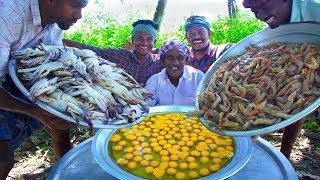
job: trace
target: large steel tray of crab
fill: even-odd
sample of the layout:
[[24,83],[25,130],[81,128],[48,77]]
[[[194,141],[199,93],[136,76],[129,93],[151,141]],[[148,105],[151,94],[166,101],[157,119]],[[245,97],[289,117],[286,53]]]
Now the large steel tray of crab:
[[121,128],[130,126],[137,123],[142,120],[144,115],[148,114],[148,108],[146,100],[151,94],[138,84],[133,77],[126,73],[123,69],[117,68],[115,64],[97,56],[93,51],[84,49],[84,50],[62,46],[46,46],[42,44],[33,49],[28,48],[14,54],[12,59],[9,64],[9,73],[17,87],[31,100],[46,110],[68,121],[95,128]]

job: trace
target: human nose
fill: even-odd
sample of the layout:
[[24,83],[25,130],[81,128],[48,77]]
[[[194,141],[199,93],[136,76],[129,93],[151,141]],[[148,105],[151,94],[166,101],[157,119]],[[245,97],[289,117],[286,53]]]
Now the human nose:
[[195,39],[199,38],[200,36],[201,35],[197,32],[193,34],[192,38]]
[[149,45],[148,39],[141,39],[141,44],[144,45]]
[[172,62],[172,64],[176,65],[180,64],[180,62],[178,58],[174,58]]
[[80,9],[76,11],[75,16],[76,19],[81,19],[82,17],[82,9]]

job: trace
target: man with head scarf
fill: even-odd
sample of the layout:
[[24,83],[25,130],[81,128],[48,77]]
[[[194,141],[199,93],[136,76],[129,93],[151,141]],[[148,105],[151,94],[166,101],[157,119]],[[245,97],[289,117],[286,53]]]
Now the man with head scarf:
[[132,24],[133,28],[131,33],[132,37],[132,43],[134,47],[132,51],[127,49],[119,48],[100,48],[87,45],[67,40],[63,41],[67,44],[65,45],[76,47],[82,49],[89,49],[95,52],[99,56],[105,59],[117,64],[117,66],[123,69],[135,79],[139,83],[144,86],[149,77],[161,71],[162,67],[161,61],[159,59],[158,55],[152,53],[153,46],[155,41],[157,37],[157,33],[158,25],[154,22],[150,20],[138,20]]
[[255,16],[262,21],[266,22],[270,28],[276,28],[281,25],[296,22],[309,22],[311,21],[316,22],[320,22],[320,1],[312,0],[244,0],[242,5],[246,8],[250,8],[253,13],[255,13]]
[[[243,6],[246,8],[250,8],[253,13],[255,14],[256,18],[267,23],[270,28],[276,28],[280,26],[280,25],[297,22],[320,22],[320,1],[310,0],[243,0]],[[302,128],[304,124],[305,119],[310,118],[309,116],[291,125],[286,127],[283,134],[281,146],[281,152],[288,158],[289,158],[295,141],[299,135]]]
[[214,45],[210,43],[210,38],[211,32],[209,23],[204,16],[190,16],[187,20],[184,26],[186,38],[191,46],[191,58],[188,64],[193,67],[200,70],[205,73],[216,59],[226,51],[232,45],[228,44],[218,45]]
[[19,148],[20,144],[28,138],[37,130],[45,128],[51,136],[54,149],[57,157],[62,157],[67,151],[71,149],[71,144],[69,134],[69,125],[63,120],[42,109],[38,106],[29,104],[26,98],[15,85],[9,76],[7,66],[11,55],[26,48],[33,48],[41,43],[48,45],[62,45],[62,30],[66,30],[82,17],[81,11],[87,4],[89,0],[16,0],[12,1],[4,0],[0,0],[0,179],[5,179],[15,163],[14,156],[14,150]]
[[196,90],[198,86],[204,75],[201,71],[194,68],[185,64],[188,62],[190,57],[190,51],[187,46],[183,43],[177,40],[169,40],[162,45],[159,51],[160,58],[165,68],[160,72],[150,77],[146,84],[146,89],[153,94],[154,94],[154,98],[149,100],[148,104],[152,106],[157,105],[194,105],[195,96]]

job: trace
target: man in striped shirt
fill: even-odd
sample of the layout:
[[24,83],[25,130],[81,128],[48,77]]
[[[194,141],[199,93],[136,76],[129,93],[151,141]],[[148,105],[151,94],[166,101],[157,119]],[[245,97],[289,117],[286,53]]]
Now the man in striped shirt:
[[68,130],[68,125],[62,120],[41,109],[40,107],[31,105],[20,99],[26,99],[14,85],[7,74],[7,68],[10,55],[22,49],[35,46],[42,42],[46,45],[62,44],[62,31],[67,29],[82,17],[81,12],[82,8],[86,6],[88,0],[9,0],[0,0],[0,93],[0,179],[6,179],[7,176],[14,164],[14,149],[18,148],[21,142],[31,135],[36,130],[43,127],[43,123],[47,128],[52,138],[53,148],[59,158],[71,148]]
[[191,60],[187,64],[205,73],[214,62],[231,46],[231,44],[215,45],[211,44],[209,39],[211,34],[210,25],[204,16],[192,16],[187,19],[184,27],[185,29],[186,37],[188,41],[191,46]]

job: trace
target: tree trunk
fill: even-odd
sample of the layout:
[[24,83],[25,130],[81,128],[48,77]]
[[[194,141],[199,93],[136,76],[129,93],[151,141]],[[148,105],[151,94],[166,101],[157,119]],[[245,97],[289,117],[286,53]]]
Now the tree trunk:
[[236,5],[236,0],[228,0],[228,8],[229,16],[230,18],[235,17],[236,13],[238,10],[237,3]]
[[157,23],[158,23],[159,27],[159,30],[162,22],[165,9],[167,1],[168,0],[158,0],[158,2],[155,13],[154,14],[153,21]]

